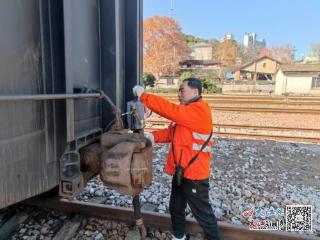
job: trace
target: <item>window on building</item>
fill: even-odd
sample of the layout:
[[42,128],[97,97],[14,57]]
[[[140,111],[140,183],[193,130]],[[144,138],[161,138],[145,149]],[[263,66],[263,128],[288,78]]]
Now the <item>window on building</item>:
[[263,68],[267,67],[266,66],[266,63],[263,63]]
[[167,85],[174,85],[174,83],[173,79],[167,79]]
[[320,77],[313,77],[312,80],[312,84],[311,88],[320,88]]

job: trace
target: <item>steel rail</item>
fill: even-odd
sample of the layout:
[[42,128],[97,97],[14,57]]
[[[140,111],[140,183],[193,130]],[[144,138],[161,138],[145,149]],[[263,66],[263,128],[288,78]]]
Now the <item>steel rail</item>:
[[215,132],[214,135],[223,138],[230,138],[247,139],[266,140],[275,140],[289,142],[310,143],[316,144],[320,144],[320,138],[306,137],[285,136],[278,135],[264,134],[237,133],[223,132]]
[[[120,207],[115,207],[106,205],[87,202],[73,201],[64,200],[57,197],[51,197],[47,198],[40,197],[24,201],[30,205],[68,212],[73,212],[93,217],[117,221],[120,221],[133,224],[135,223],[134,213],[132,209]],[[311,236],[280,231],[254,231],[245,226],[237,225],[224,222],[217,222],[222,239],[235,240],[296,240],[319,240],[320,238]],[[146,226],[165,230],[171,229],[171,220],[169,214],[163,214],[147,211],[142,211],[144,222]],[[194,234],[202,232],[202,230],[197,222],[192,218],[187,218],[187,232]]]
[[243,107],[225,106],[221,107],[215,106],[210,106],[211,108],[211,110],[222,111],[242,112],[261,112],[280,113],[287,113],[306,114],[320,114],[320,109],[300,109],[280,108],[265,108],[259,107],[261,108],[253,107]]
[[[233,139],[237,139],[258,140],[273,140],[277,141],[303,143],[320,144],[320,138],[306,137],[285,136],[274,135],[266,134],[257,134],[247,133],[249,134],[243,133],[222,132],[214,132],[213,135],[217,137],[224,138]],[[153,128],[148,128],[144,129],[148,132],[151,132],[157,130],[162,130],[165,128],[155,128],[151,127]]]
[[[211,103],[215,103],[238,104],[240,103],[245,104],[267,104],[282,105],[280,104],[287,105],[319,105],[320,103],[320,97],[291,97],[287,98],[281,97],[267,97],[233,96],[221,96],[203,95],[203,98],[206,102]],[[178,102],[178,99],[176,95],[169,95],[161,94],[163,95],[159,95],[171,101]]]
[[[300,136],[288,135],[288,131],[298,132],[305,133],[315,133],[320,134],[320,129],[304,128],[283,127],[261,126],[240,125],[220,124],[213,124],[214,131],[214,135],[225,138],[251,139],[275,140],[284,141],[290,141],[306,143],[320,143],[320,138],[315,136]],[[146,128],[147,131],[160,130],[164,128],[169,124],[169,120],[148,120],[148,122],[151,126]],[[231,129],[247,129],[249,132],[230,132]],[[226,131],[221,131],[221,129],[226,129]],[[254,132],[249,130],[257,130]],[[265,131],[272,131],[275,133],[269,132]]]
[[[267,126],[251,125],[247,125],[229,124],[214,124],[213,122],[212,126],[216,128],[245,128],[256,129],[271,130],[275,130],[275,131],[279,130],[296,131],[319,131],[320,133],[320,128],[304,128],[286,127],[281,127]],[[160,125],[167,125],[171,122],[170,121],[166,119],[162,120],[155,120],[149,119],[148,118],[147,123],[151,124]]]

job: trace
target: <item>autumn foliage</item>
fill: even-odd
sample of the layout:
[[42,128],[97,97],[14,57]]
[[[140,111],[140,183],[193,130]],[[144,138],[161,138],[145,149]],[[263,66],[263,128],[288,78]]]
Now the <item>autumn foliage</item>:
[[239,50],[236,42],[231,40],[225,40],[219,44],[216,54],[216,57],[219,59],[222,64],[226,65],[230,65],[235,64],[237,59],[239,56]]
[[190,58],[190,50],[187,45],[186,41],[182,32],[180,26],[177,21],[169,17],[155,16],[144,20],[143,38],[144,42],[143,47],[143,57],[144,71],[152,73],[158,80],[161,75],[172,75],[176,74],[179,70],[179,62]]
[[294,55],[292,49],[288,46],[281,46],[279,47],[264,48],[259,52],[259,56],[257,57],[267,56],[272,58],[282,63],[283,64],[289,64],[293,63],[294,57]]

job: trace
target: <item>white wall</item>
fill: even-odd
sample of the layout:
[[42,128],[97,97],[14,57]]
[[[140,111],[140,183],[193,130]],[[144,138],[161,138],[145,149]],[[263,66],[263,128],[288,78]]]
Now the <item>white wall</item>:
[[161,78],[160,76],[160,78],[157,82],[156,80],[155,87],[156,88],[178,88],[179,84],[179,78],[174,78],[173,76],[173,85],[168,85],[167,83],[167,79],[165,78]]
[[303,94],[307,94],[311,93],[312,76],[304,76],[303,75],[297,76],[285,76],[281,70],[279,70],[276,76],[275,91],[275,95],[280,95],[286,93]]
[[212,47],[198,47],[193,49],[192,54],[193,59],[198,60],[212,60]]
[[281,70],[279,70],[276,75],[275,86],[275,95],[280,95],[284,92],[285,86],[285,76]]
[[288,76],[287,79],[287,92],[290,93],[309,93],[311,89],[312,79],[313,78],[309,76],[307,77],[300,76],[298,77]]

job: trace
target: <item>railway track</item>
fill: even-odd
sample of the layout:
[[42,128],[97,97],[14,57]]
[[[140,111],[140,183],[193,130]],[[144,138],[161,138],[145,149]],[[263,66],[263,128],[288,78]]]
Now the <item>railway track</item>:
[[[204,95],[204,100],[208,102],[211,108],[213,115],[213,129],[215,137],[243,139],[272,140],[320,144],[320,98],[312,97],[292,97],[286,98],[282,97],[250,96],[240,96]],[[158,116],[152,115],[147,121],[147,130],[164,129],[170,122]],[[178,102],[176,95],[161,95],[172,102]]]
[[[204,100],[208,102],[209,103],[238,103],[261,104],[274,104],[279,105],[277,104],[296,105],[314,105],[319,106],[320,104],[320,97],[293,97],[271,96],[263,96],[241,95],[237,95],[239,96],[233,95],[232,96],[226,95],[203,95]],[[176,94],[157,94],[171,101],[178,102],[178,100]]]
[[[32,212],[33,216],[36,220],[29,220],[30,217],[26,211],[19,212],[12,216],[3,223],[0,217],[0,239],[52,239],[56,240],[77,239],[125,239],[131,240],[139,238],[132,238],[132,231],[136,237],[138,232],[134,230],[128,230],[129,226],[133,226],[135,223],[134,213],[132,209],[128,208],[110,206],[96,202],[105,202],[100,199],[91,199],[92,202],[84,202],[75,200],[71,201],[52,196],[48,197],[42,196],[25,201],[25,204],[33,206]],[[231,224],[226,222],[218,222],[219,228],[223,240],[299,240],[320,240],[319,237],[305,235],[282,231],[272,231],[250,230],[247,226]],[[149,239],[156,239],[163,240],[170,239],[170,233],[171,223],[169,215],[148,211],[142,211],[144,221],[148,231]],[[196,221],[192,218],[187,218],[187,232],[193,236],[198,236],[191,239],[198,240],[202,239],[202,230]],[[87,229],[94,231],[100,228],[94,225],[99,222],[103,224],[109,225],[107,235],[100,234],[100,238],[88,236]],[[38,213],[36,213],[42,211],[46,211],[45,215],[51,215],[49,221],[56,223],[57,215],[59,214],[64,216],[58,224],[53,224],[48,230],[45,226],[47,221],[42,220]],[[26,228],[37,229],[31,231],[33,236],[28,235],[15,237],[11,238],[10,232],[24,232]],[[94,222],[89,228],[83,222]],[[53,234],[48,237],[43,237],[42,233],[49,233]],[[55,210],[56,214],[52,214],[51,210]],[[92,217],[97,220],[92,221]],[[23,228],[19,227],[24,224]]]
[[281,108],[261,107],[252,107],[224,106],[212,106],[211,104],[211,109],[214,111],[218,111],[216,110],[223,111],[243,112],[259,112],[282,113],[289,113],[308,114],[320,114],[320,109],[312,109],[298,108],[294,109],[288,108]]
[[[33,199],[25,201],[26,204],[38,207],[71,213],[79,214],[83,216],[131,224],[135,223],[133,210],[131,209],[120,207],[115,207],[102,204],[76,201],[76,200],[71,201],[59,198],[60,197],[38,197]],[[282,231],[254,231],[245,226],[236,225],[224,222],[218,222],[219,228],[223,240],[253,240],[257,239],[262,240],[319,240],[320,238],[306,235],[298,234]],[[147,228],[151,228],[158,229],[162,231],[169,231],[171,227],[170,215],[166,214],[162,214],[148,211],[142,211],[144,222]],[[53,239],[67,239],[71,238],[71,233],[75,234],[80,224],[76,225],[76,230],[74,223],[64,222],[56,235]],[[201,228],[193,218],[187,218],[187,231],[194,236],[202,232]],[[9,219],[8,222],[11,221],[11,230],[26,221],[27,217],[24,213],[19,213]],[[4,223],[0,229],[0,233],[10,230]],[[13,228],[12,222],[16,224]],[[159,239],[168,239],[164,237]]]
[[[320,97],[316,98],[317,97],[291,97],[287,98],[281,97],[269,97],[236,96],[214,95],[204,95],[203,98],[210,106],[213,110],[236,111],[246,112],[250,111],[259,112],[272,112],[295,113],[313,113],[320,114]],[[159,95],[173,102],[178,103],[177,96],[171,95]]]
[[[243,139],[269,140],[274,140],[295,142],[308,143],[313,143],[320,144],[320,129],[306,128],[302,128],[278,127],[264,126],[260,126],[229,124],[213,124],[213,135],[216,137],[226,138]],[[170,121],[164,119],[162,120],[149,119],[147,122],[147,131],[159,130],[163,129],[169,125]]]

